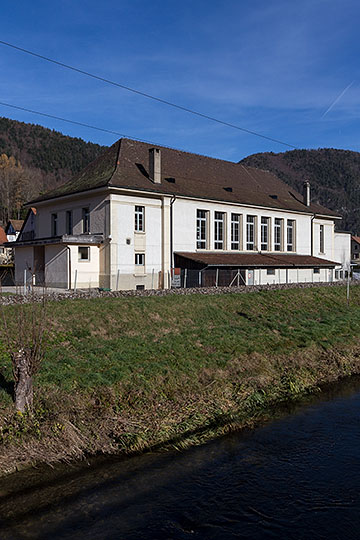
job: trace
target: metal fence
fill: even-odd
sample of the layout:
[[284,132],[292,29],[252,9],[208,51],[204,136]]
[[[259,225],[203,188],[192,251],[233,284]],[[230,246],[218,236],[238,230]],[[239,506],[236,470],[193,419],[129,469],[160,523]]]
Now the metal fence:
[[245,274],[245,270],[222,268],[207,268],[202,270],[188,269],[181,269],[179,276],[173,276],[172,283],[172,287],[192,288],[197,287],[218,287],[241,286],[246,284]]

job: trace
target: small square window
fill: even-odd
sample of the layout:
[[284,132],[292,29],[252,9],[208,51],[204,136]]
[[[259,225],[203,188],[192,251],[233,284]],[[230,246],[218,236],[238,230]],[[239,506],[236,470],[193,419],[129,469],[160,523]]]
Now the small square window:
[[136,285],[136,290],[145,290],[145,285]]
[[314,268],[313,270],[314,274],[320,274],[320,268]]
[[273,269],[269,268],[268,270],[267,268],[267,275],[275,275],[275,269]]
[[143,253],[136,253],[135,256],[135,265],[138,266],[144,266],[145,264],[145,254]]
[[78,260],[81,261],[89,261],[90,259],[90,248],[88,247],[78,247]]

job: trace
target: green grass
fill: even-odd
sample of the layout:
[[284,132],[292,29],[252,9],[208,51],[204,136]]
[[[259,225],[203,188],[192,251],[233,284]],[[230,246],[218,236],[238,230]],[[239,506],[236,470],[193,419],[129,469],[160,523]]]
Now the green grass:
[[[69,390],[74,387],[88,390],[103,385],[112,385],[139,375],[147,379],[176,372],[194,376],[201,368],[224,368],[229,362],[255,353],[269,357],[288,354],[310,347],[330,348],[358,337],[360,330],[360,287],[352,287],[352,300],[349,308],[346,304],[345,288],[330,288],[298,289],[247,294],[173,296],[161,297],[103,298],[84,300],[54,302],[48,307],[50,331],[48,349],[36,383],[41,386],[54,385]],[[9,376],[9,362],[4,352],[0,350],[1,364],[8,367],[2,372]],[[17,307],[3,308],[11,322],[15,320]]]
[[39,376],[39,384],[55,384],[68,388],[76,379],[76,384],[83,388],[93,388],[100,384],[111,385],[138,373],[147,378],[175,370],[187,374],[192,374],[203,367],[215,368],[224,367],[230,361],[245,355],[256,353],[269,357],[279,354],[289,354],[300,349],[316,346],[329,347],[351,340],[360,334],[360,289],[353,287],[351,307],[347,308],[344,288],[327,288],[263,292],[254,294],[211,296],[171,296],[159,298],[110,298],[57,303],[52,305],[52,326],[51,345]]
[[[12,406],[10,395],[0,386],[0,443],[13,444],[14,437],[39,437],[44,440],[55,435],[64,444],[58,452],[86,452],[143,449],[174,438],[173,446],[184,447],[184,440],[201,441],[193,432],[207,426],[212,435],[221,433],[216,426],[244,425],[275,401],[291,398],[341,376],[360,372],[360,286],[352,286],[351,301],[347,306],[345,287],[295,289],[242,294],[109,298],[52,302],[48,306],[48,344],[45,358],[35,381],[36,405],[32,428],[25,427],[15,418],[8,429]],[[11,368],[4,339],[0,343],[0,372],[5,380],[11,380]],[[11,332],[15,332],[20,306],[9,306],[2,309]],[[83,444],[76,439],[76,450],[63,450],[69,446],[67,423],[84,436]],[[25,306],[30,317],[32,307]]]

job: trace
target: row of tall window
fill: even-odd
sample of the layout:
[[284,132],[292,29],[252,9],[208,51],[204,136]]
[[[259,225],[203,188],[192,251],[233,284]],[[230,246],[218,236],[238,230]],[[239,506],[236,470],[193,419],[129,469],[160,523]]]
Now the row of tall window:
[[[82,209],[82,233],[90,233],[90,211],[88,207]],[[65,234],[69,235],[73,235],[73,213],[71,210],[67,210],[65,216]],[[58,218],[58,213],[51,213],[51,236],[53,237],[59,235]]]
[[[246,215],[245,249],[251,251],[271,251],[271,218],[267,217],[261,217],[259,221],[258,216],[250,215]],[[273,218],[273,251],[287,251],[291,252],[295,251],[295,220],[290,219]],[[209,249],[209,211],[199,209],[197,212],[197,225],[196,229],[197,241],[197,249]],[[214,212],[214,250],[221,250],[227,249],[226,240],[226,226],[227,214],[223,212]],[[242,250],[242,215],[237,213],[231,213],[230,218],[230,246],[231,250]],[[257,241],[258,235],[258,223],[260,220],[260,245],[259,247]]]

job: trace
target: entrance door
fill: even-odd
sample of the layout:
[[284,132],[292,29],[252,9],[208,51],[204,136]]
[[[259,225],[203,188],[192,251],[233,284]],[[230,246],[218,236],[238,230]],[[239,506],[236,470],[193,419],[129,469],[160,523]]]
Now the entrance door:
[[247,270],[247,284],[250,285],[254,285],[254,270]]

